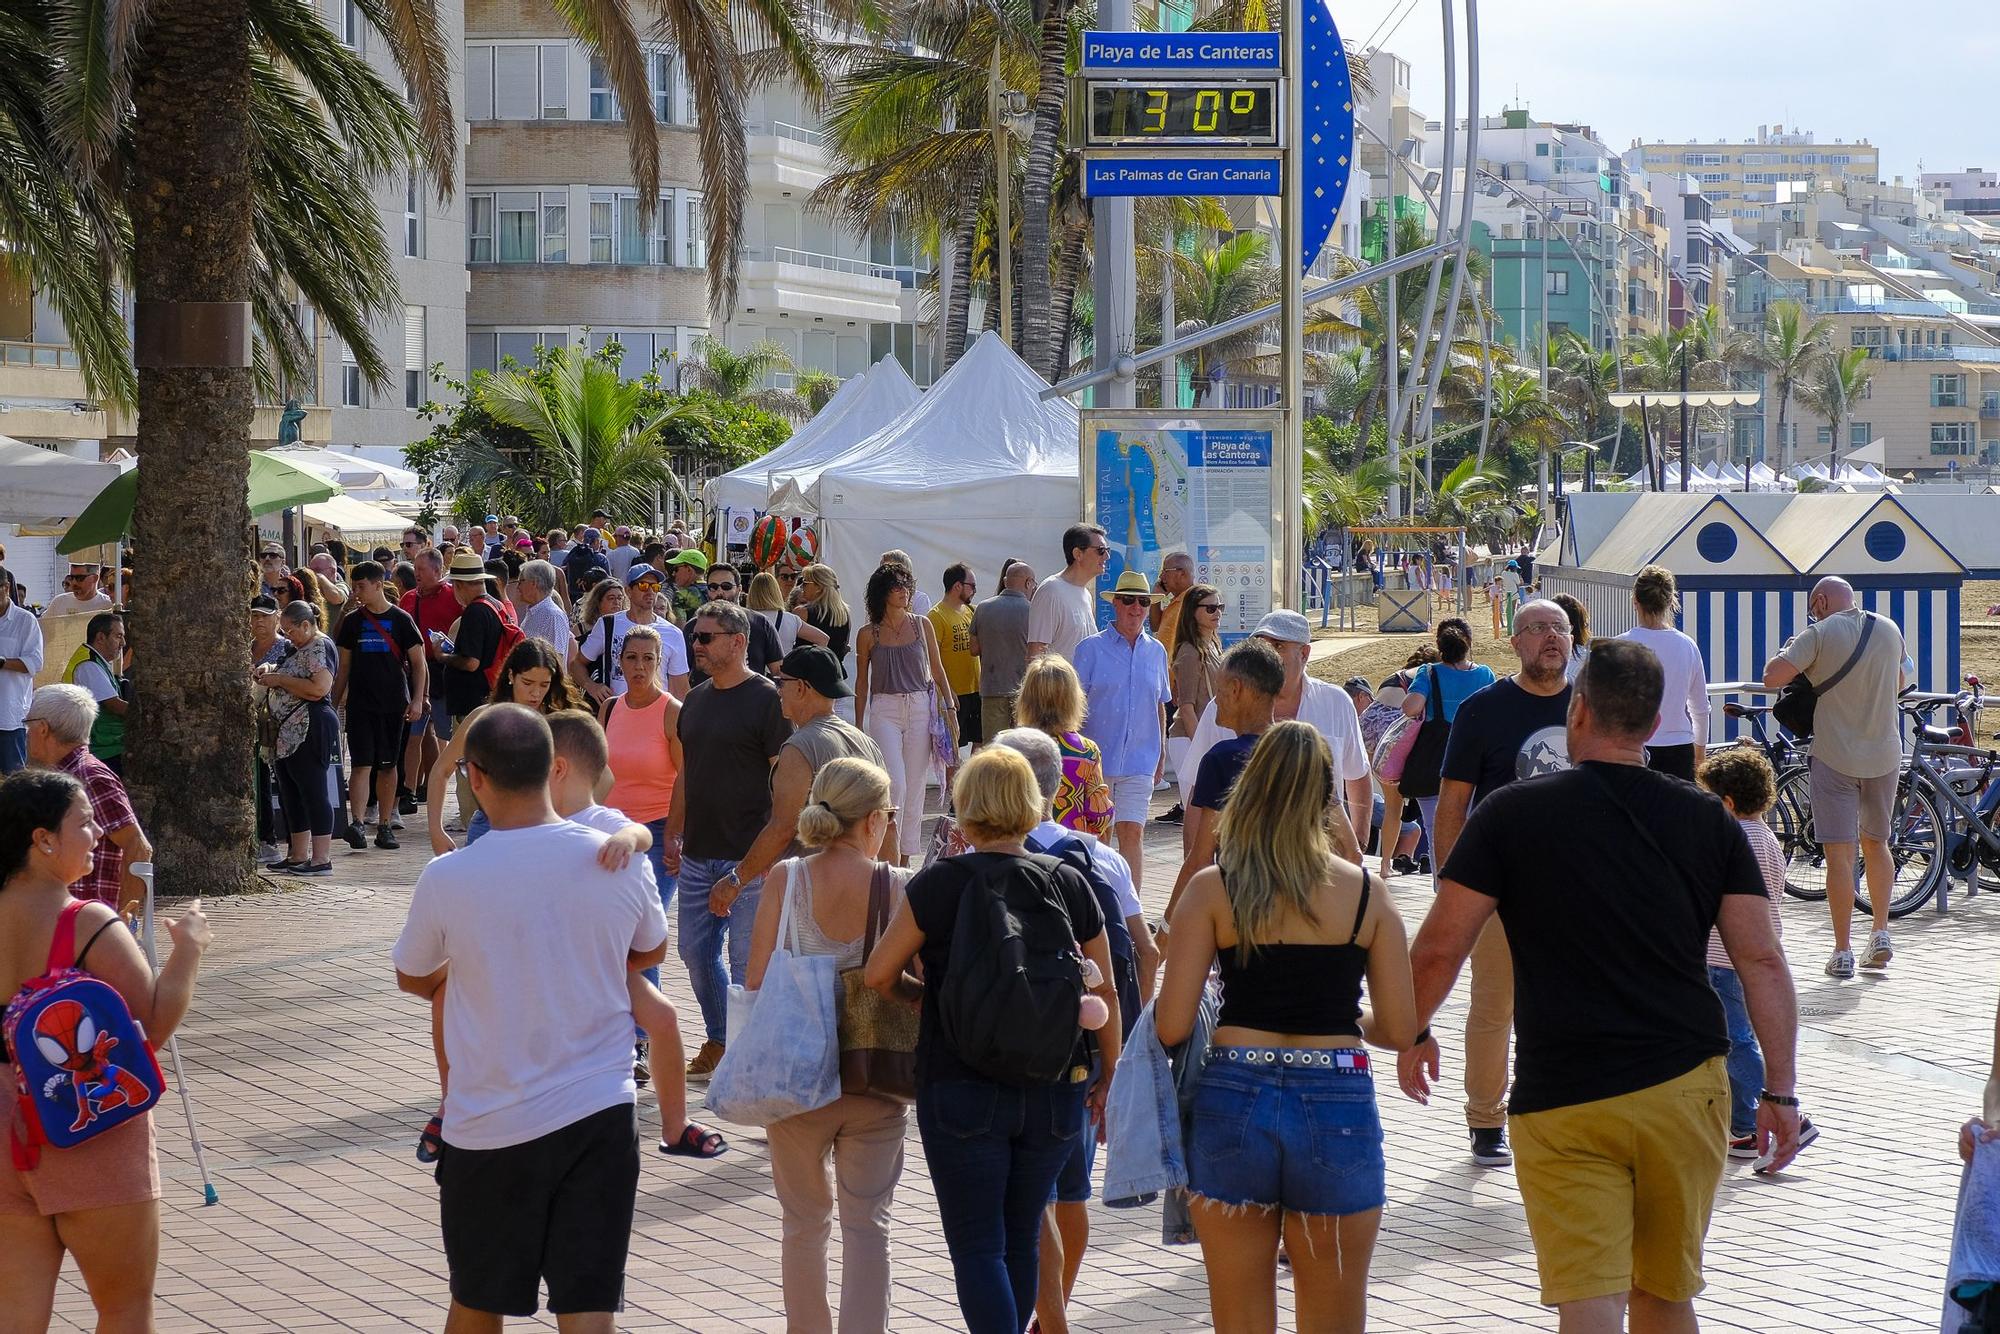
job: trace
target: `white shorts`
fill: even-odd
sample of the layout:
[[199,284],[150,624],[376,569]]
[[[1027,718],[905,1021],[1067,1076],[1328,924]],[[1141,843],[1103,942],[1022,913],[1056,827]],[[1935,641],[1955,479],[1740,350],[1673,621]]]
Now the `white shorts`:
[[1106,781],[1111,789],[1115,823],[1131,823],[1143,825],[1148,821],[1150,804],[1154,789],[1154,781],[1151,773],[1133,776],[1109,776]]

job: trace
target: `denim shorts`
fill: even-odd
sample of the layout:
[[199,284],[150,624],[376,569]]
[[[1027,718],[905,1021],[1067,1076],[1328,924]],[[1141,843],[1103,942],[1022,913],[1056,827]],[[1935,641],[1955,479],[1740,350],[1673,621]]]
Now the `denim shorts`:
[[1355,1049],[1213,1047],[1198,1080],[1193,1106],[1193,1133],[1188,1148],[1189,1189],[1193,1195],[1218,1204],[1275,1207],[1303,1215],[1348,1215],[1381,1208],[1385,1201],[1383,1135],[1365,1052]]

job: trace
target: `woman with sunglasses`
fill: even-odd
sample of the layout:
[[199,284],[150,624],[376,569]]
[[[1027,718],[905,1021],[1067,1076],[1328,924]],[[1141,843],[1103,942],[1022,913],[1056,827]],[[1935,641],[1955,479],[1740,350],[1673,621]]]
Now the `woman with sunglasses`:
[[942,700],[949,698],[946,674],[932,625],[927,617],[911,614],[915,580],[907,566],[884,564],[870,577],[865,598],[870,621],[856,636],[855,722],[878,744],[886,758],[896,815],[884,844],[884,856],[898,866],[920,853],[925,790],[933,759],[932,711],[941,712],[953,754],[958,748],[957,709],[942,707]]

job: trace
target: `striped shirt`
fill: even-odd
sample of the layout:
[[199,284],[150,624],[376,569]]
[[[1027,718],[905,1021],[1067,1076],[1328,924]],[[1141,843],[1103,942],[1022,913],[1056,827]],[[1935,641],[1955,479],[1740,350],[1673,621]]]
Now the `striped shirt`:
[[[1786,858],[1781,846],[1766,823],[1759,819],[1739,819],[1764,881],[1772,927],[1775,935],[1782,941],[1782,922],[1780,910],[1786,875]],[[1712,928],[1707,949],[1707,961],[1710,966],[1729,968],[1733,965],[1717,931]]]

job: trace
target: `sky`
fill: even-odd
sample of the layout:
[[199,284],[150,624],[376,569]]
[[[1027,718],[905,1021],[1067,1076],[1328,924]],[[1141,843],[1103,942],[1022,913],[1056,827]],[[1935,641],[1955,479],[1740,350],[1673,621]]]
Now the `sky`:
[[[1704,0],[1486,0],[1481,5],[1481,109],[1487,116],[1524,103],[1537,120],[1585,123],[1616,153],[1637,139],[1658,141],[1751,140],[1761,124],[1812,131],[1818,141],[1867,139],[1881,150],[1882,177],[1914,183],[1918,172],[2000,167],[2000,123],[1983,104],[2000,67],[2000,6],[1993,0],[1923,0],[1910,8],[1884,0]],[[1441,0],[1331,0],[1343,39],[1391,49],[1412,63],[1412,105],[1432,120],[1443,117]],[[1386,15],[1394,32],[1367,40]],[[1464,59],[1463,6],[1459,5],[1460,59]]]

